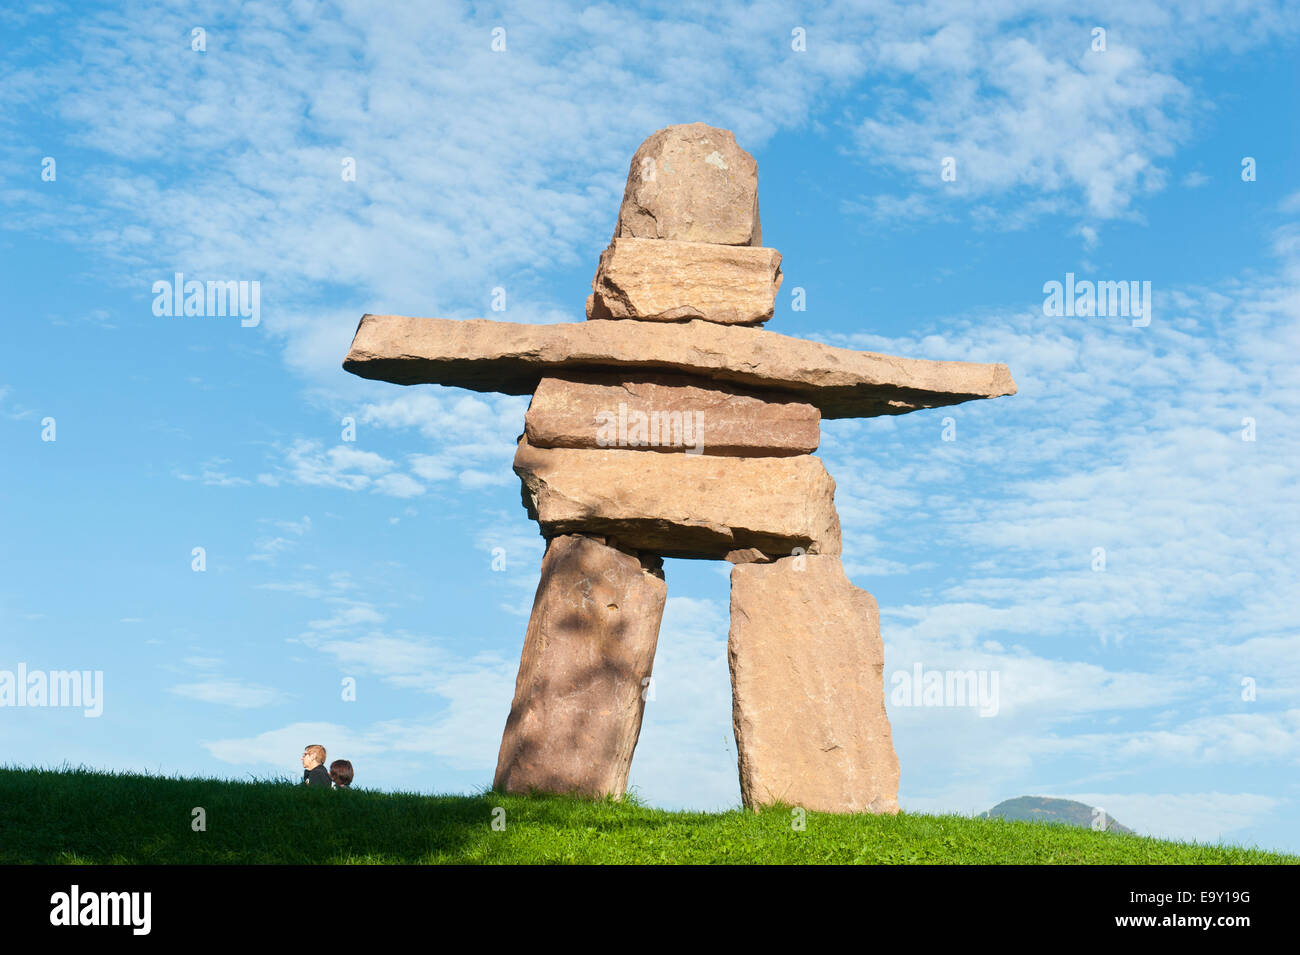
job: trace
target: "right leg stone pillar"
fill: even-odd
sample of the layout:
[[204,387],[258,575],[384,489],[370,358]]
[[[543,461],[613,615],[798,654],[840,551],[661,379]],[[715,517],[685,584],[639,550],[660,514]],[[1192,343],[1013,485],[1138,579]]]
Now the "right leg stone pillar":
[[541,791],[622,797],[643,715],[645,686],[651,672],[667,592],[660,561],[611,547],[600,537],[571,534],[549,540],[524,644],[513,703],[502,740],[493,788],[505,792]]
[[777,802],[823,812],[897,812],[899,768],[884,704],[883,655],[878,610],[873,596],[849,583],[838,556],[811,555],[783,558],[771,563],[742,563],[731,572],[731,614],[728,650],[733,690],[733,711],[742,799],[751,809]]

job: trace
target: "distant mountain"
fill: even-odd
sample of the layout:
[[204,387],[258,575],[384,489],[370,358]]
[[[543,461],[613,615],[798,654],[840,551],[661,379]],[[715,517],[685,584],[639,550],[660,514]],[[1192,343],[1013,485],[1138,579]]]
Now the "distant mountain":
[[[1030,796],[1023,796],[1001,802],[986,813],[987,817],[1000,818],[1015,821],[1044,822],[1092,828],[1095,809],[1081,802],[1057,798]],[[1106,813],[1105,820],[1105,831],[1133,834],[1133,830],[1121,825]]]

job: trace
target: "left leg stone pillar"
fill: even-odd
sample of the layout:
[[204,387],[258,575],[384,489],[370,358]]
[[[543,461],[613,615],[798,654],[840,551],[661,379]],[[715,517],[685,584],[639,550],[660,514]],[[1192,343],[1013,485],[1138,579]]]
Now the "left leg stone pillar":
[[572,534],[551,538],[543,559],[540,580],[526,634],[513,702],[499,753],[493,788],[510,792],[541,791],[622,797],[643,715],[645,682],[650,676],[667,591],[659,559],[643,558],[605,543],[605,538]]

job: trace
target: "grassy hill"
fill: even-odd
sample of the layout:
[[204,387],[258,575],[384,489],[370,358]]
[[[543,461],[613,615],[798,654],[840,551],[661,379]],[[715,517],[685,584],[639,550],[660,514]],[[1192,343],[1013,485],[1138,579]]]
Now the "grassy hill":
[[[842,816],[807,813],[805,831],[793,830],[791,809],[706,813],[661,811],[637,805],[549,796],[429,796],[410,793],[310,790],[286,781],[238,782],[82,771],[0,768],[0,863],[959,863],[1300,863],[1300,858],[1236,847],[1178,843],[1071,827],[956,816]],[[195,807],[206,810],[206,832],[192,830]],[[504,829],[493,829],[493,818],[504,819]]]
[[[1092,828],[1094,808],[1078,801],[1049,797],[1023,796],[1003,801],[987,812],[986,816],[1015,821],[1038,822],[1069,825]],[[1107,831],[1132,835],[1132,830],[1107,815],[1105,819],[1105,827]]]

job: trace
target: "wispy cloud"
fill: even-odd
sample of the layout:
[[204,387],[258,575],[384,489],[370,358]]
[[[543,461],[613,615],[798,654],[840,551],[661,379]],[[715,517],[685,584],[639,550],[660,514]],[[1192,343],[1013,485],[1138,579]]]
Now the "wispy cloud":
[[223,487],[232,487],[247,486],[252,483],[248,479],[228,474],[224,469],[230,462],[227,458],[216,457],[203,462],[197,474],[178,470],[174,472],[176,477],[184,481],[196,481],[205,485]]
[[179,696],[205,703],[229,706],[241,709],[263,708],[284,700],[284,695],[273,688],[235,679],[215,678],[198,682],[175,685],[169,688],[169,692]]

